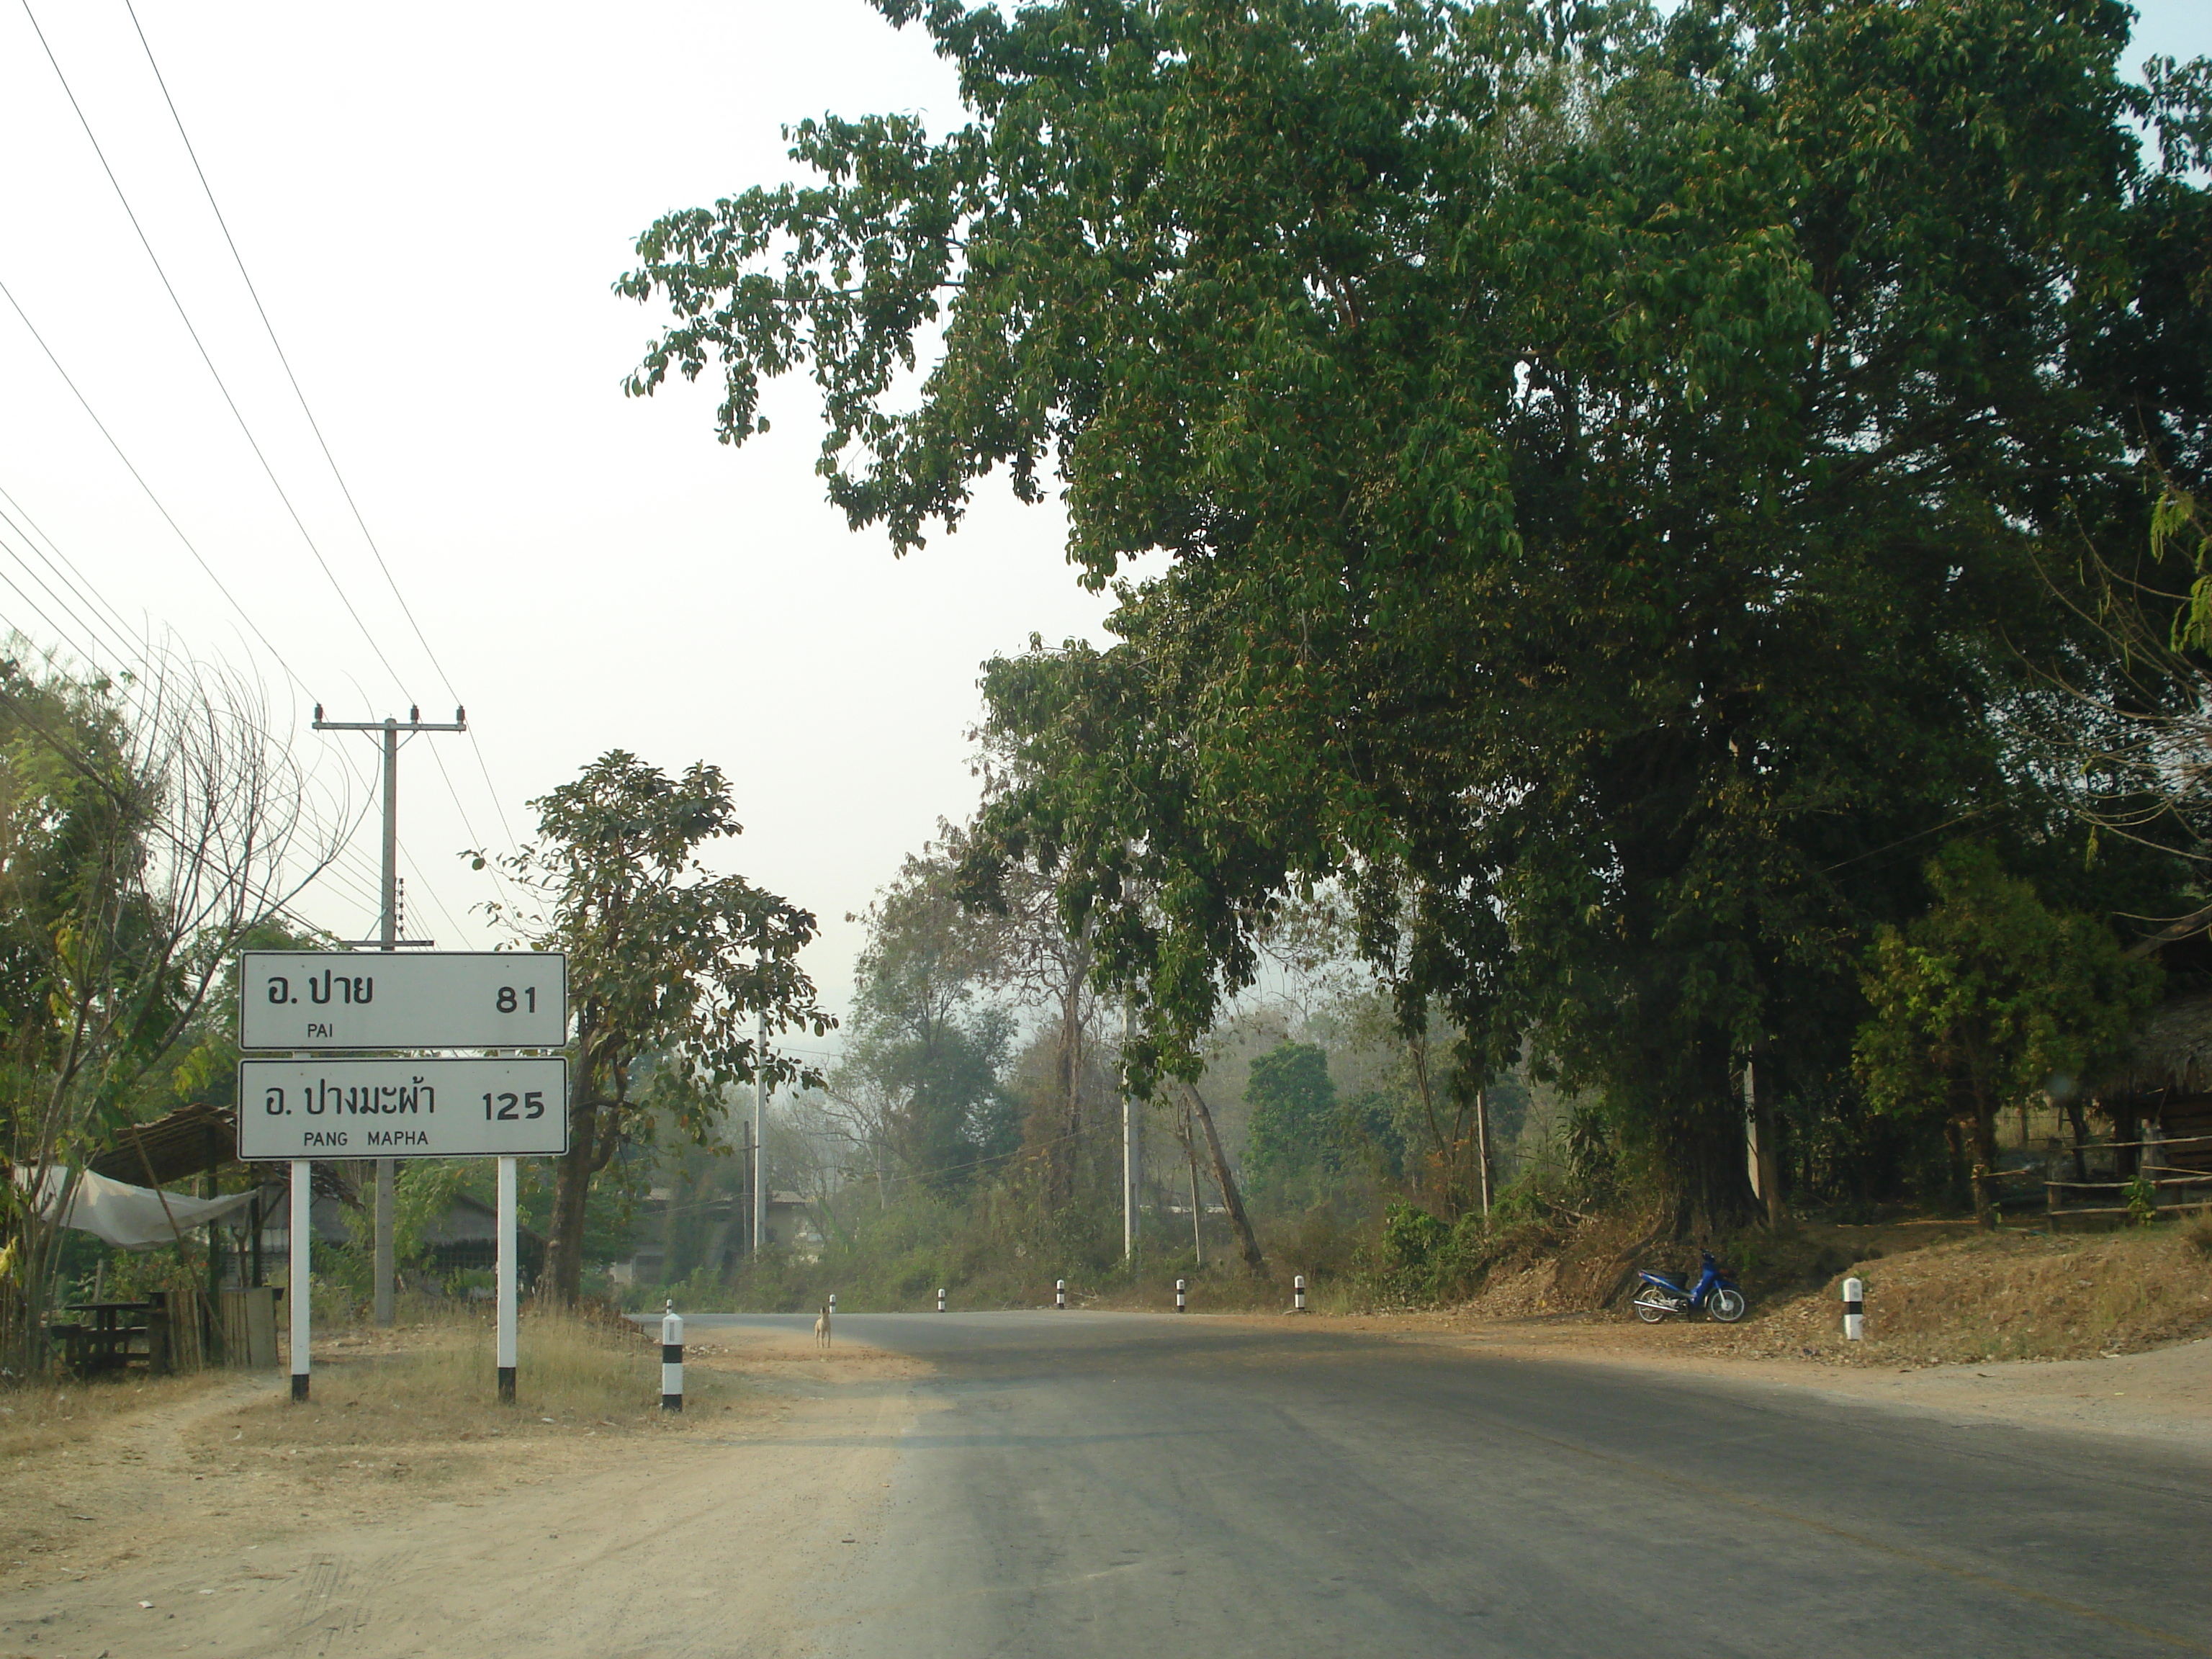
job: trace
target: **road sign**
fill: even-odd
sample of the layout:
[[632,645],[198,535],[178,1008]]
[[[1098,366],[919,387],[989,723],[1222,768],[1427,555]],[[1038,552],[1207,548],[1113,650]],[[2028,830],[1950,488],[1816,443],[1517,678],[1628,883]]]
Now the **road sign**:
[[243,1059],[238,1067],[239,1156],[245,1160],[558,1155],[568,1147],[567,1062],[559,1057]]
[[561,1048],[566,1041],[566,957],[557,953],[487,952],[323,952],[246,951],[241,954],[240,1046],[244,1048],[313,1051],[391,1048]]

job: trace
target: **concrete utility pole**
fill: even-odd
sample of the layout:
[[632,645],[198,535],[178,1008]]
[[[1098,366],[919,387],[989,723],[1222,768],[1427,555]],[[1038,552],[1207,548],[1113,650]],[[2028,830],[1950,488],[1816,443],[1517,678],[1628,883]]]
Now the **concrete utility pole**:
[[[313,730],[377,732],[382,739],[381,916],[378,939],[341,941],[345,944],[389,951],[434,945],[434,940],[400,940],[398,880],[397,873],[398,753],[399,735],[425,732],[465,732],[465,709],[456,708],[453,723],[426,723],[421,720],[419,707],[412,708],[406,723],[388,716],[381,721],[326,721],[321,704],[315,705]],[[374,1318],[377,1326],[388,1327],[395,1322],[394,1283],[395,1159],[376,1159],[374,1207]]]
[[768,1085],[764,1068],[767,1051],[768,1024],[764,1007],[757,1015],[756,1074],[753,1133],[753,1206],[752,1227],[754,1252],[758,1253],[766,1241],[767,1186],[764,1145]]
[[1128,1083],[1128,1057],[1132,1032],[1131,1004],[1125,999],[1123,1010],[1121,1079],[1123,1144],[1124,1250],[1125,1261],[1134,1261],[1139,1222],[1138,1202],[1140,1168],[1136,1104]]

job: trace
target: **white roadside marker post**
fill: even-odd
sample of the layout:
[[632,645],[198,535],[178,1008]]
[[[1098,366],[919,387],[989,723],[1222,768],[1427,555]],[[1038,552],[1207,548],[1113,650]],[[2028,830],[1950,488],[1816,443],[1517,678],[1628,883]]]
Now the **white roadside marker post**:
[[830,1315],[834,1318],[837,1310],[837,1298],[836,1293],[832,1292],[829,1297],[827,1305]]
[[514,1404],[516,1398],[518,1302],[517,1217],[517,1158],[502,1156],[496,1160],[496,1224],[497,1241],[496,1314],[496,1353],[497,1397],[501,1404]]
[[683,1320],[674,1313],[672,1298],[667,1303],[661,1329],[662,1355],[662,1409],[679,1413],[683,1412]]
[[1066,1306],[1066,1280],[1058,1279],[1055,1282],[1055,1309],[1064,1310]]
[[1175,1282],[1175,1299],[1176,1311],[1180,1314],[1187,1311],[1186,1288],[1186,1281],[1179,1277]]
[[1842,1290],[1844,1310],[1844,1331],[1847,1340],[1863,1340],[1863,1285],[1859,1279],[1853,1277],[1844,1279]]
[[941,1286],[937,1290],[937,1312],[941,1314],[946,1311],[946,1290]]
[[1294,1275],[1294,1313],[1303,1313],[1306,1312],[1306,1282],[1304,1274]]
[[289,1304],[291,1377],[290,1399],[296,1403],[309,1400],[311,1323],[310,1252],[312,1225],[311,1162],[296,1158],[290,1163],[289,1231],[289,1280],[286,1292]]

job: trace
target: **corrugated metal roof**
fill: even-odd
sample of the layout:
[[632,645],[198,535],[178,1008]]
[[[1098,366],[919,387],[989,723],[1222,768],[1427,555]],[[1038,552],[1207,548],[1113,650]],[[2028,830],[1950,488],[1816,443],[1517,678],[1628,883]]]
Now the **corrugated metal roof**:
[[121,1130],[108,1146],[88,1162],[90,1170],[112,1179],[141,1186],[166,1186],[191,1176],[238,1164],[234,1115],[229,1109],[203,1103],[183,1105],[162,1117]]

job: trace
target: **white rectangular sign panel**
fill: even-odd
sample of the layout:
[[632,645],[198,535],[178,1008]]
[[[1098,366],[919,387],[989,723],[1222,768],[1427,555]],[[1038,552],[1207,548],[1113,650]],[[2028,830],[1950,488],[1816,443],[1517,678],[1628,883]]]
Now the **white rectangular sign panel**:
[[391,1048],[560,1048],[566,1042],[566,957],[559,953],[390,951],[326,952],[246,951],[240,955],[240,1045],[243,1048],[310,1051]]
[[239,1155],[244,1160],[267,1160],[560,1155],[568,1149],[567,1061],[559,1057],[246,1059],[239,1064],[237,1108]]

